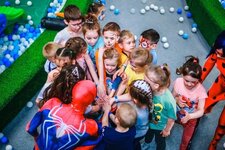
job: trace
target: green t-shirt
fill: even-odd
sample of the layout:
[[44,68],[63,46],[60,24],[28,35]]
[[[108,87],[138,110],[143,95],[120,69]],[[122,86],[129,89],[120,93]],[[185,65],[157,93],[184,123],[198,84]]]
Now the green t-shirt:
[[163,130],[165,127],[167,123],[168,118],[176,120],[176,102],[171,92],[167,89],[162,95],[155,95],[153,98],[154,108],[152,118],[152,120],[150,124],[150,128],[156,130]]

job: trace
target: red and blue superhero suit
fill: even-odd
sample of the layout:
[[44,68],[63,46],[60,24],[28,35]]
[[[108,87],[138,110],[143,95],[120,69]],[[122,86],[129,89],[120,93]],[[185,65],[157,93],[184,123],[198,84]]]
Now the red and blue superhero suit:
[[[42,150],[51,150],[80,149],[85,150],[94,148],[98,141],[97,140],[98,125],[95,121],[90,119],[86,119],[83,115],[85,111],[87,106],[92,103],[92,102],[96,96],[96,88],[94,83],[88,80],[84,80],[79,82],[73,87],[72,94],[72,102],[69,104],[64,104],[57,98],[53,98],[47,101],[39,111],[35,115],[32,120],[28,124],[26,128],[27,132],[34,136],[36,144],[35,145],[35,150],[41,149]],[[37,130],[37,129],[41,124],[40,135]]]

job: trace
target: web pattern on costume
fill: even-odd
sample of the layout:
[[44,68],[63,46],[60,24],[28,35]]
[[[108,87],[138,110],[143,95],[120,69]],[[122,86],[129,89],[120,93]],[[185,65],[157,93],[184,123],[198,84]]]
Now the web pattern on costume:
[[[49,113],[48,115],[48,119],[45,119],[44,123],[43,121],[42,130],[43,137],[45,140],[45,149],[47,149],[52,146],[53,142],[51,139],[53,135],[51,135],[52,133],[51,129],[56,128],[56,133],[53,134],[55,134],[57,139],[62,138],[66,138],[65,142],[60,144],[56,141],[57,149],[59,150],[70,149],[74,146],[81,141],[81,137],[84,136],[86,130],[86,126],[83,122],[82,120],[80,123],[79,128],[75,128],[74,126],[66,124],[61,117],[56,114],[63,108],[59,106],[55,106]],[[48,124],[50,123],[51,125]]]

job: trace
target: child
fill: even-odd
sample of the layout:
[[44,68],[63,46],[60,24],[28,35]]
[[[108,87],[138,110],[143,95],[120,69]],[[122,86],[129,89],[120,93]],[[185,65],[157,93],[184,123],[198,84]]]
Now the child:
[[55,63],[55,56],[57,49],[61,48],[59,47],[61,46],[56,43],[52,42],[48,42],[48,43],[44,45],[42,52],[44,57],[47,59],[44,66],[45,71],[48,73],[57,67],[57,65]]
[[48,74],[46,82],[39,93],[36,100],[37,105],[39,105],[39,102],[42,98],[43,100],[43,93],[46,88],[57,78],[63,66],[68,65],[70,65],[72,63],[72,59],[74,56],[74,54],[72,50],[64,48],[60,48],[56,51],[55,62],[57,66],[57,68],[56,68],[50,72]]
[[99,20],[101,21],[104,20],[105,16],[105,6],[100,2],[102,1],[98,2],[95,2],[91,4],[90,5],[88,9],[88,14],[90,14],[94,16]]
[[100,30],[100,26],[96,18],[90,15],[85,18],[85,21],[83,25],[82,30],[84,37],[84,38],[88,45],[88,53],[95,67],[96,67],[96,63],[95,54],[97,50],[98,49],[104,47],[104,42],[102,37],[101,36]]
[[[129,104],[125,103],[120,105],[117,110],[115,115],[111,114],[110,112],[111,106],[106,102],[103,107],[104,111],[104,113],[102,121],[102,128],[103,126],[102,133],[102,140],[99,145],[97,145],[96,149],[99,150],[132,150],[134,149],[133,145],[135,133],[135,127],[133,127],[136,121],[137,114],[135,109]],[[108,118],[108,117],[116,124],[116,128],[109,127]]]
[[103,54],[104,66],[106,73],[106,83],[107,93],[109,94],[111,91],[113,87],[112,88],[113,81],[112,83],[112,78],[114,74],[118,69],[118,65],[120,60],[120,56],[116,49],[112,48],[108,48],[110,49],[106,49]]
[[[114,47],[119,38],[120,31],[120,27],[117,23],[113,22],[108,22],[103,28],[102,34],[103,34],[104,43],[104,47],[99,49],[98,52],[97,50],[95,55],[96,61],[96,65],[98,70],[99,78],[99,82],[101,85],[105,85],[104,82],[104,72],[103,58],[103,54],[105,50],[105,49]],[[105,92],[104,92],[100,94],[103,96],[105,95]]]
[[64,46],[67,40],[72,37],[82,37],[82,26],[83,20],[81,14],[81,13],[78,7],[74,5],[69,5],[65,8],[64,13],[64,21],[67,26],[63,30],[59,31],[55,37],[54,42],[55,42],[63,46]]
[[127,61],[130,55],[130,54],[135,47],[136,47],[134,35],[129,31],[127,30],[123,30],[122,32],[121,30],[119,41],[118,39],[118,44],[116,45],[116,49],[122,49],[120,50],[121,52],[121,57],[120,55],[121,63],[121,64],[125,64],[124,63],[126,64],[126,60]]
[[160,36],[158,32],[156,30],[152,29],[148,29],[141,33],[141,36],[139,40],[139,46],[143,48],[145,48],[152,54],[153,58],[152,64],[153,63],[155,66],[157,63],[157,59],[158,59],[156,51],[157,44],[160,38]]
[[[94,99],[96,95],[96,88],[95,84],[91,81],[85,80],[80,81],[76,83],[72,82],[74,79],[70,80],[67,80],[67,77],[71,77],[74,71],[75,80],[78,76],[79,72],[73,70],[68,76],[64,76],[64,79],[57,83],[56,88],[54,93],[58,95],[58,98],[53,94],[53,98],[49,99],[43,106],[35,115],[26,127],[27,132],[33,136],[35,140],[35,150],[42,149],[50,149],[54,150],[59,149],[93,149],[95,145],[95,140],[97,140],[98,125],[94,120],[85,118],[84,115],[86,108]],[[57,90],[62,90],[67,89],[66,93],[57,93]],[[40,130],[37,129],[41,124]]]
[[166,148],[166,144],[165,137],[169,136],[172,128],[174,124],[174,120],[176,120],[176,102],[172,94],[169,90],[168,88],[170,83],[170,72],[167,66],[163,65],[164,66],[149,66],[145,73],[145,79],[150,85],[153,91],[153,100],[154,108],[152,118],[149,127],[150,127],[145,137],[145,141],[146,143],[150,143],[155,136],[156,145],[156,149],[159,150],[165,150]]
[[88,54],[87,53],[87,44],[84,40],[83,38],[79,37],[74,37],[72,38],[71,38],[66,42],[65,47],[69,48],[69,49],[73,50],[73,51],[76,55],[73,59],[84,69],[86,76],[88,80],[93,80],[97,85],[98,83],[98,78],[94,68],[94,66]]
[[183,66],[178,69],[177,70],[177,74],[182,75],[182,77],[181,78],[177,78],[174,83],[173,94],[177,102],[178,114],[178,119],[184,128],[183,133],[182,140],[180,146],[180,150],[186,150],[194,132],[197,123],[197,119],[201,117],[202,116],[204,112],[204,106],[206,97],[207,99],[207,94],[205,89],[199,81],[201,79],[202,69],[200,65],[199,64],[199,59],[193,56],[186,57],[187,61],[183,64]]
[[144,79],[144,73],[147,66],[151,64],[152,60],[152,57],[150,53],[145,49],[138,47],[140,48],[137,48],[133,49],[130,55],[128,64],[125,70],[125,74],[127,75],[128,80],[127,84],[121,84],[118,89],[117,94],[118,95],[120,95],[124,93],[124,90],[126,94],[128,92],[127,88],[130,84],[133,81],[139,79]]

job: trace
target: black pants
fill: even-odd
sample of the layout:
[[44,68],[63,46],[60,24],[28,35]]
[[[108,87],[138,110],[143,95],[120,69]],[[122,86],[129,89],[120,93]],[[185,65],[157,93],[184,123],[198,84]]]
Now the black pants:
[[140,141],[145,137],[143,136],[141,137],[135,138],[134,143],[134,150],[141,150],[141,146]]
[[147,143],[151,143],[154,137],[155,137],[156,146],[156,150],[165,150],[166,148],[166,144],[165,137],[162,137],[161,133],[160,135],[161,131],[162,130],[157,130],[149,129],[146,134],[145,138],[145,142]]

